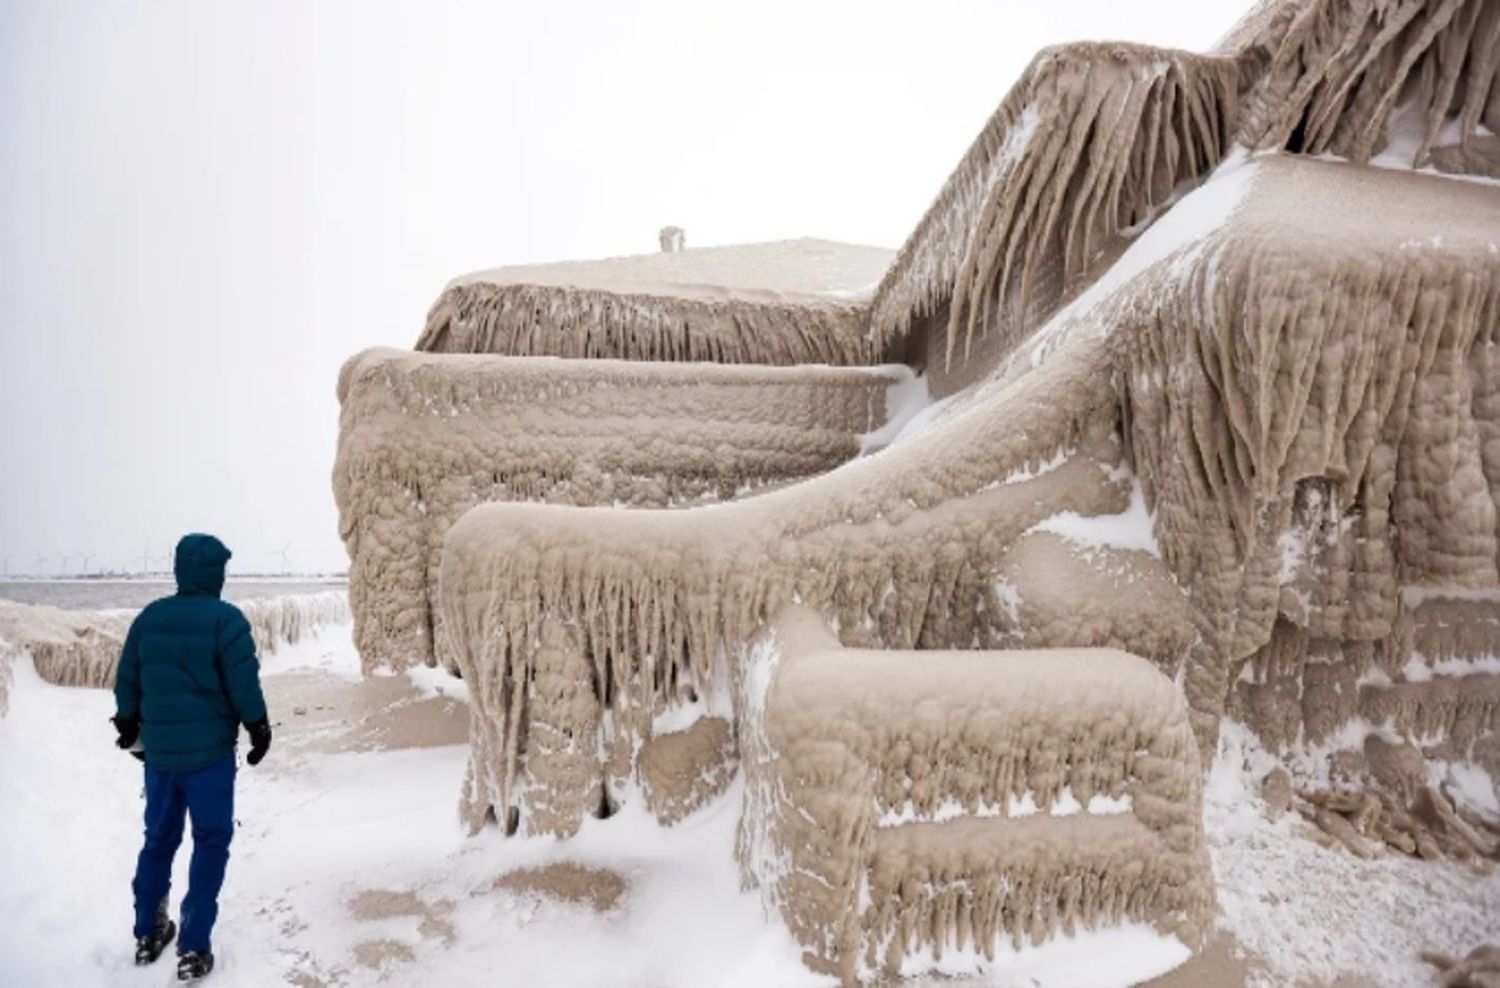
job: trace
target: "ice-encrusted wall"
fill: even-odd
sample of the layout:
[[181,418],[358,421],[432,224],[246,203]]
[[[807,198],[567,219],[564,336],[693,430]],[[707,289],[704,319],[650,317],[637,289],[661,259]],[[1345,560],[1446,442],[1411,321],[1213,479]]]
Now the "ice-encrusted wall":
[[371,350],[350,359],[340,376],[341,426],[333,486],[350,559],[350,599],[357,643],[364,665],[400,667],[437,662],[441,616],[435,604],[442,540],[452,523],[469,508],[490,501],[534,501],[559,504],[664,507],[726,501],[831,469],[858,454],[861,437],[885,422],[887,391],[911,376],[905,368],[783,368],[552,360]]

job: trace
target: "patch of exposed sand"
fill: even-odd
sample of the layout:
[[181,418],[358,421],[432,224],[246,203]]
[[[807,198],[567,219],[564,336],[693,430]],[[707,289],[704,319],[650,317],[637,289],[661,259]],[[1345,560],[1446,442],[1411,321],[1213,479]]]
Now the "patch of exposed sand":
[[1159,977],[1142,984],[1139,988],[1244,988],[1250,970],[1254,963],[1253,959],[1246,959],[1230,934],[1221,931],[1210,938],[1201,951],[1177,968]]
[[468,705],[452,697],[423,695],[405,676],[377,676],[356,681],[323,672],[299,670],[265,676],[263,683],[276,732],[277,753],[285,757],[265,763],[272,768],[283,762],[289,767],[311,754],[408,749],[464,744],[468,741]]
[[381,939],[361,942],[354,947],[354,956],[360,966],[372,969],[383,969],[395,963],[411,963],[416,956],[410,947],[399,941],[388,939]]
[[583,904],[600,913],[614,911],[629,888],[629,882],[618,873],[607,869],[588,867],[572,862],[559,862],[539,867],[518,869],[500,876],[491,886],[492,890],[542,896],[573,904]]
[[379,889],[368,889],[360,892],[350,899],[348,905],[351,917],[357,921],[370,922],[403,917],[413,917],[419,920],[418,933],[426,939],[437,939],[452,945],[456,936],[453,924],[448,917],[454,909],[453,901],[442,899],[428,903],[411,890],[399,891]]

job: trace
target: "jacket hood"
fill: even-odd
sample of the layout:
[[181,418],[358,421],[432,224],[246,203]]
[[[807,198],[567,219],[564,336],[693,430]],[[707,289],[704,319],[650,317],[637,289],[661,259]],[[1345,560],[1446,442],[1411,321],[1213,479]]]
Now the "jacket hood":
[[212,535],[194,533],[184,536],[178,543],[175,552],[174,571],[179,593],[220,595],[225,581],[225,567],[232,554],[222,542]]

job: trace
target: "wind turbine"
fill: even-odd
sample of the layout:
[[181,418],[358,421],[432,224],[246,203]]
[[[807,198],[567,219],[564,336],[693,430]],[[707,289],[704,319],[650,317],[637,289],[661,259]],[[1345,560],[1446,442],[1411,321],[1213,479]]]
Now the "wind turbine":
[[172,558],[171,550],[164,556],[157,556],[150,553],[149,548],[149,542],[143,548],[141,559],[141,576],[148,576],[156,571],[151,568],[158,564],[170,562]]
[[288,551],[292,542],[290,540],[279,550],[274,550],[267,554],[279,557],[281,568],[279,575],[289,575],[291,571],[289,556]]
[[43,575],[43,570],[50,557],[45,554],[39,554],[33,565],[34,571],[34,575]]
[[83,561],[83,575],[85,576],[89,575],[89,569],[91,561],[94,557],[94,553],[79,553]]

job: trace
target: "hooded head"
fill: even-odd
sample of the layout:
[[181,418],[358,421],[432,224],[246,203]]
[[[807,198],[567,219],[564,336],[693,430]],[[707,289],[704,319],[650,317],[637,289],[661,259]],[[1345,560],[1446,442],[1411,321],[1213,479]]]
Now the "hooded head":
[[225,567],[232,554],[222,542],[212,535],[193,533],[185,536],[178,542],[175,553],[174,571],[179,593],[220,595],[225,581]]

